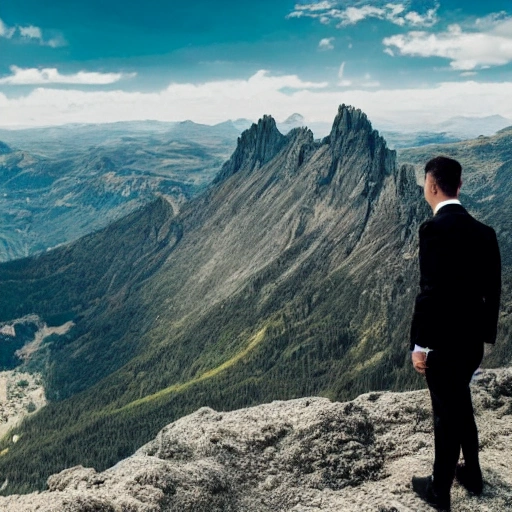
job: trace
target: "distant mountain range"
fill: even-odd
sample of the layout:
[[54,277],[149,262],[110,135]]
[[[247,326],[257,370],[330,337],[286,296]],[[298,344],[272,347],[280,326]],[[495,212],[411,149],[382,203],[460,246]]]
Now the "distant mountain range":
[[[434,147],[427,147],[400,153],[401,164],[361,111],[341,105],[328,136],[318,141],[307,128],[294,128],[284,136],[268,115],[240,135],[236,148],[208,188],[176,209],[164,196],[99,231],[38,256],[0,264],[0,321],[5,331],[19,319],[34,314],[42,322],[56,327],[72,320],[74,326],[64,334],[48,336],[22,367],[42,371],[50,404],[13,432],[21,439],[15,444],[4,438],[0,443],[0,474],[9,481],[3,492],[25,491],[43,487],[47,475],[78,463],[104,470],[152,438],[164,425],[204,405],[225,411],[269,401],[316,395],[342,400],[372,389],[411,389],[422,386],[422,380],[411,370],[407,346],[411,309],[418,288],[417,230],[429,213],[416,173]],[[465,157],[465,205],[496,228],[504,257],[503,313],[500,320],[499,343],[486,365],[510,363],[511,351],[504,341],[512,334],[511,245],[510,130],[491,137],[441,148]]]
[[187,122],[181,123],[162,123],[149,121],[98,125],[80,125],[12,131],[0,130],[0,156],[0,261],[24,257],[73,240],[101,228],[161,195],[168,197],[177,212],[183,202],[202,190],[213,178],[233,150],[240,131],[232,124],[214,127]]
[[213,126],[195,123],[191,121],[174,122],[149,121],[132,121],[98,124],[72,124],[56,126],[20,129],[0,129],[0,140],[19,150],[23,150],[39,155],[49,157],[68,151],[82,151],[92,147],[129,141],[138,140],[142,143],[157,142],[161,144],[175,139],[195,143],[218,142],[218,138],[224,136],[235,137],[252,123],[246,120],[230,121]]
[[451,118],[446,121],[431,125],[427,125],[421,130],[405,130],[399,131],[395,130],[391,127],[382,131],[382,133],[391,146],[397,149],[435,144],[441,144],[457,142],[474,138],[481,136],[490,136],[503,129],[512,126],[512,120],[497,115],[480,118],[474,117],[464,117],[460,116]]
[[[253,121],[238,118],[211,126],[187,121],[170,123],[155,121],[140,121],[99,124],[79,124],[18,130],[0,130],[0,261],[24,257],[73,240],[102,227],[152,200],[159,194],[169,197],[178,211],[181,204],[209,184],[234,149],[241,132],[249,128]],[[507,126],[512,125],[512,121],[500,116],[490,116],[485,118],[456,117],[436,125],[428,126],[422,131],[397,131],[390,125],[381,133],[391,148],[403,148],[454,142],[482,135],[486,137]],[[329,123],[309,122],[300,113],[295,113],[276,125],[284,135],[295,128],[307,126],[318,140],[331,132]]]
[[446,121],[436,124],[439,130],[465,138],[475,138],[479,136],[490,136],[503,129],[512,126],[512,120],[499,115],[493,115],[484,117],[470,117],[458,116],[451,118]]
[[[424,125],[419,130],[417,125],[411,124],[411,127],[397,127],[395,123],[384,122],[376,123],[381,134],[386,140],[389,147],[394,148],[404,148],[422,146],[430,144],[449,143],[485,136],[490,136],[503,129],[512,126],[512,120],[498,115],[483,117],[472,117],[456,116],[442,122]],[[328,135],[331,127],[329,123],[309,122],[301,114],[295,113],[282,122],[276,124],[281,132],[286,133],[293,128],[306,126],[314,132],[315,138],[321,138]]]

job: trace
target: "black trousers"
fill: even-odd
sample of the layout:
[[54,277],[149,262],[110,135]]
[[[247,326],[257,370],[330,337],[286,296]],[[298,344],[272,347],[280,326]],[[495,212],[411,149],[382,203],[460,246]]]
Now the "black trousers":
[[432,401],[434,424],[435,448],[435,458],[433,472],[435,490],[442,492],[449,491],[453,481],[456,467],[462,448],[465,464],[469,471],[474,474],[480,474],[478,433],[475,421],[469,385],[473,374],[479,366],[483,356],[483,342],[468,349],[462,349],[455,354],[441,350],[429,351],[427,362],[426,378]]

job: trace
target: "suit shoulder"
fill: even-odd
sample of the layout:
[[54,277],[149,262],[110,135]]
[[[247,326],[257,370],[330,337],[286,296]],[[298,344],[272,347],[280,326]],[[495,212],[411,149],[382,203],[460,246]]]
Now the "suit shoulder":
[[471,216],[475,225],[480,231],[480,232],[488,238],[496,239],[496,233],[494,229],[491,226],[487,225]]
[[436,221],[435,217],[428,219],[421,224],[419,228],[419,233],[422,234],[427,234],[436,229]]

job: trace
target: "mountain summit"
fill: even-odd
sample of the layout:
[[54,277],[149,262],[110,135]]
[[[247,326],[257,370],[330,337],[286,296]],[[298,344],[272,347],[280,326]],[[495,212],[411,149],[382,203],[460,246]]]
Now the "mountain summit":
[[274,119],[270,116],[265,116],[254,124],[239,137],[237,147],[230,159],[226,162],[219,173],[214,180],[215,184],[231,176],[243,168],[250,170],[261,167],[274,157],[284,145],[286,141],[286,137],[281,134],[278,130]]

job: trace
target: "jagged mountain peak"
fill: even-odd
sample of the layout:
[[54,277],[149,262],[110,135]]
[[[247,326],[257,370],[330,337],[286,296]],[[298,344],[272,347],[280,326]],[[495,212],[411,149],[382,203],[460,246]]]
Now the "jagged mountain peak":
[[329,136],[323,139],[322,144],[328,146],[327,151],[330,155],[330,161],[319,176],[318,184],[321,189],[327,186],[334,189],[338,201],[345,201],[350,197],[354,197],[355,190],[361,190],[360,194],[355,194],[364,199],[369,198],[371,202],[380,192],[384,183],[385,176],[396,175],[396,152],[388,149],[385,141],[372,126],[366,115],[361,110],[344,104],[340,105]]
[[338,112],[334,120],[330,135],[326,138],[329,143],[334,144],[340,139],[344,137],[349,133],[362,133],[370,135],[380,139],[385,144],[384,140],[372,126],[365,113],[360,110],[353,107],[343,104],[338,107]]
[[[323,139],[322,143],[329,144],[333,160],[326,179],[321,179],[321,185],[330,184],[340,163],[351,160],[355,157],[368,153],[368,159],[375,163],[366,167],[369,173],[372,168],[379,168],[379,175],[385,167],[384,174],[389,174],[394,168],[395,152],[388,149],[385,141],[372,126],[366,115],[359,109],[344,104],[340,105],[329,136]],[[243,168],[251,171],[255,168],[259,168],[271,160],[286,144],[296,140],[298,136],[307,138],[309,144],[313,145],[313,135],[311,131],[303,127],[292,129],[285,137],[279,130],[273,117],[265,114],[260,120],[242,133],[238,140],[237,148],[228,162],[226,162],[213,183],[222,182]]]
[[213,182],[218,183],[233,175],[243,168],[245,168],[250,171],[263,165],[272,159],[286,143],[287,138],[279,132],[273,117],[265,114],[257,123],[253,123],[251,127],[243,132],[238,139],[237,147],[230,160],[226,162]]
[[295,127],[286,134],[286,138],[290,140],[303,139],[308,142],[314,143],[314,134],[309,128],[305,127]]
[[281,135],[277,127],[275,119],[270,115],[265,115],[259,119],[257,123],[253,123],[250,128],[242,133],[241,139],[245,138],[249,138],[254,139],[254,136],[258,137],[268,135],[272,136],[276,134]]

